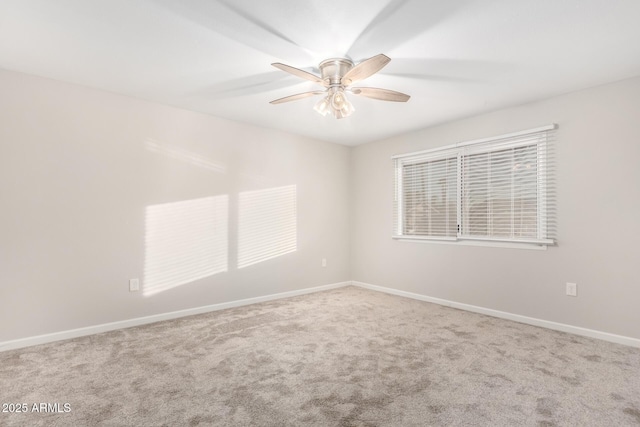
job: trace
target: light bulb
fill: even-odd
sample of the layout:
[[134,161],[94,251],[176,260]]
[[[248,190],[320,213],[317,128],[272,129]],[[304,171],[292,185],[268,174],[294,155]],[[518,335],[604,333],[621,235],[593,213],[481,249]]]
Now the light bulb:
[[343,108],[345,102],[345,98],[344,93],[340,90],[338,90],[332,95],[331,100],[331,105],[335,110],[339,110]]
[[351,115],[355,110],[355,109],[349,100],[348,100],[345,95],[344,99],[344,103],[341,109],[341,110],[343,117],[347,117]]
[[315,110],[320,114],[325,117],[328,112],[329,108],[329,96],[327,96],[318,101],[314,107],[314,111]]

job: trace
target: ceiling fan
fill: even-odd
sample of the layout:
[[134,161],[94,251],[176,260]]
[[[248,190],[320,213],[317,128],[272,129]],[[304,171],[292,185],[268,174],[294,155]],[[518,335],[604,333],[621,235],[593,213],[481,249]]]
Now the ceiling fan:
[[386,89],[363,87],[351,87],[351,85],[367,78],[376,73],[389,63],[391,59],[382,53],[354,65],[350,59],[344,58],[333,58],[322,61],[319,65],[321,75],[320,77],[300,69],[280,63],[271,64],[281,70],[322,85],[326,89],[295,94],[271,101],[270,104],[278,104],[297,100],[317,95],[325,95],[313,108],[325,117],[329,112],[338,119],[350,116],[355,109],[346,96],[347,92],[357,95],[384,101],[405,102],[409,100],[410,96],[402,93]]

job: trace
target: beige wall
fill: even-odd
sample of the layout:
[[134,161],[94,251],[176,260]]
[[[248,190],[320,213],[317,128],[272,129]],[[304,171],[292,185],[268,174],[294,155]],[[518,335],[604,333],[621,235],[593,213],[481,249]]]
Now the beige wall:
[[[356,147],[351,154],[352,182],[351,267],[353,280],[507,312],[640,339],[640,275],[638,241],[640,231],[640,77],[620,82],[442,125],[402,136]],[[391,239],[393,179],[390,156],[398,154],[532,128],[557,122],[558,208],[558,246],[542,251],[402,242]],[[565,282],[577,282],[578,298],[565,296]]]
[[[242,124],[68,84],[0,70],[0,341],[10,340],[161,313],[328,284],[349,280],[348,175],[349,150],[345,147]],[[296,197],[296,250],[243,268],[237,268],[239,200],[240,192],[287,187],[287,197]],[[171,231],[178,228],[198,234],[209,234],[210,246],[222,250],[213,261],[205,259],[194,265],[179,259],[181,241],[172,242]],[[191,282],[145,296],[145,274],[165,275],[170,282],[173,274]],[[153,219],[166,240],[149,237],[149,214],[159,211],[162,217]],[[253,221],[266,221],[258,227],[271,227],[269,206],[263,206],[264,215],[253,213]],[[197,203],[207,198],[226,205],[226,210],[204,208]],[[143,290],[134,294],[128,291],[129,278],[141,278]],[[260,253],[261,242],[244,239],[245,250]],[[218,216],[215,224],[208,224],[206,219],[212,212]],[[164,203],[177,202],[175,210],[163,210]],[[321,268],[321,257],[329,259],[327,268]],[[226,233],[229,241],[214,242]],[[228,271],[220,271],[221,261]]]
[[[640,78],[633,79],[451,123],[353,149],[76,86],[0,70],[0,342],[9,340],[350,280],[362,282],[640,339],[640,273],[635,239],[640,238]],[[391,239],[392,177],[391,155],[531,128],[558,122],[558,246],[542,251],[397,242]],[[238,269],[240,193],[295,186],[297,250]],[[149,234],[150,212],[163,212],[163,206],[184,206],[167,214],[167,237],[172,229],[205,232],[193,203],[209,199],[226,204],[226,221],[218,218],[214,228],[224,224],[228,240],[213,247],[226,247],[225,271],[208,272],[205,277],[159,292],[145,295],[145,274],[172,274],[196,277],[201,266],[177,259],[182,242],[166,241],[162,248]],[[578,282],[578,298],[564,296],[564,283]],[[127,280],[137,277],[143,280],[141,292],[129,293]],[[328,258],[328,268],[319,265],[322,257]]]

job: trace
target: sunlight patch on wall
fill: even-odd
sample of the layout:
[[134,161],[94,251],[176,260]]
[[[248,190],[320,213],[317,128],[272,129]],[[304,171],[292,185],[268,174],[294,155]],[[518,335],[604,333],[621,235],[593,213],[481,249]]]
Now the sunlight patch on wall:
[[148,206],[145,213],[145,250],[143,295],[149,296],[228,270],[228,195],[219,196]]
[[219,173],[226,173],[226,168],[225,166],[212,161],[204,156],[176,147],[171,146],[166,144],[162,144],[152,139],[147,139],[145,142],[146,149],[152,152],[158,153],[177,160],[208,170]]
[[262,190],[243,192],[239,194],[238,257],[238,268],[242,268],[287,254],[297,250],[297,217],[296,204],[297,190],[295,185],[287,186]]

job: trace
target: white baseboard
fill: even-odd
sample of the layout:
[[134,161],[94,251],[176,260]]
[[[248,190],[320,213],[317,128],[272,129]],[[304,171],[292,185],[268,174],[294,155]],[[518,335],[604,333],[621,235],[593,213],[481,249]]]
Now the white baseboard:
[[467,304],[431,297],[419,294],[365,283],[356,281],[351,281],[353,285],[367,289],[437,304],[467,311],[478,313],[540,327],[574,334],[639,348],[640,348],[640,339],[613,334],[570,325],[524,316]]
[[256,297],[210,305],[137,318],[69,330],[14,340],[10,341],[0,342],[0,352],[15,349],[90,335],[167,320],[231,308],[280,299],[348,286],[351,282],[347,281],[338,283]]
[[520,315],[418,294],[414,293],[356,281],[346,281],[337,283],[275,294],[233,301],[149,316],[114,322],[70,330],[9,341],[0,342],[0,352],[79,337],[173,319],[215,311],[285,298],[353,285],[363,288],[450,307],[550,329],[603,340],[634,347],[640,348],[640,339],[623,336],[555,322]]

